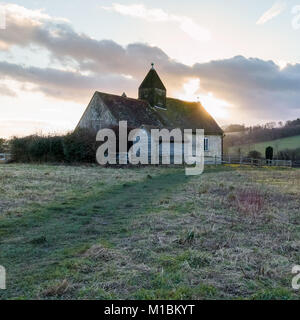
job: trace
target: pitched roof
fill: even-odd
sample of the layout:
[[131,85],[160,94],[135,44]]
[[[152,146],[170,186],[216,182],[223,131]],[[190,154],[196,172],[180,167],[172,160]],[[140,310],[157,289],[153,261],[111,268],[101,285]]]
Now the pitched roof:
[[[144,126],[173,129],[178,128],[183,129],[204,129],[205,134],[218,135],[224,134],[223,132],[216,122],[200,103],[188,102],[171,98],[167,98],[167,109],[156,108],[155,106],[153,109],[147,101],[99,92],[95,92],[93,99],[92,107],[95,108],[99,122],[98,129],[101,121],[100,100],[103,102],[117,122],[122,121],[127,121],[128,127],[137,128]],[[81,121],[85,119],[85,123],[94,123],[95,119],[89,120],[88,118],[88,110],[91,105],[89,105],[77,127],[81,127]]]
[[152,68],[148,73],[143,81],[140,86],[139,89],[144,89],[155,88],[163,90],[167,91],[166,90],[166,89],[160,78],[155,69]]
[[96,92],[110,111],[117,121],[127,121],[129,127],[139,127],[144,124],[159,127],[163,126],[162,125],[155,113],[147,101],[125,97],[100,92]]
[[171,98],[167,98],[167,103],[166,110],[158,108],[154,108],[156,112],[165,126],[170,128],[191,129],[204,129],[205,134],[213,134],[220,135],[224,133],[217,123],[213,118],[205,109],[200,103],[192,102],[188,102],[176,99]]

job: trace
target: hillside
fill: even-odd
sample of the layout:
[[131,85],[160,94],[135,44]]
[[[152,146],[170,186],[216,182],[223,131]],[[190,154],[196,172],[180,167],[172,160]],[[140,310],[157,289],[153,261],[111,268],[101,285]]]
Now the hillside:
[[300,135],[296,136],[269,141],[265,142],[249,144],[242,145],[238,146],[230,147],[228,153],[234,155],[239,154],[239,149],[240,149],[243,155],[247,155],[249,151],[255,150],[260,152],[264,157],[265,153],[265,149],[269,146],[270,146],[274,148],[274,154],[275,154],[279,151],[281,151],[287,149],[295,149],[300,148]]
[[245,168],[225,166],[208,168],[204,176],[186,177],[182,169],[149,167],[145,168],[122,169],[79,166],[19,165],[0,165],[0,186],[1,192],[0,215],[0,262],[7,270],[7,290],[0,290],[0,299],[233,299],[298,299],[300,295],[291,288],[292,266],[299,263],[299,197],[300,169]]

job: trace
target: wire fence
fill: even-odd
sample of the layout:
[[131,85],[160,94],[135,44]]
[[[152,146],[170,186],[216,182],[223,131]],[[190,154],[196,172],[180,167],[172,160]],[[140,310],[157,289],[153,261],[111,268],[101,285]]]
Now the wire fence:
[[[242,165],[261,166],[285,167],[300,167],[300,161],[282,160],[276,160],[258,159],[240,156],[230,155],[223,155],[222,157],[218,156],[205,156],[204,161],[205,159],[205,164],[217,165],[224,164],[238,164]],[[0,153],[0,163],[8,163],[11,159],[11,154],[7,153]],[[161,164],[165,161],[162,161],[163,157],[159,156],[159,164]],[[174,164],[173,158],[169,163]],[[149,157],[149,163],[151,163],[151,157]],[[117,154],[117,158],[119,161],[119,154]]]
[[[247,157],[230,155],[224,155],[221,162],[224,164],[239,164],[244,165],[261,166],[265,166],[286,167],[292,167],[293,165],[293,161],[289,160],[277,160],[259,159]],[[221,160],[216,159],[216,163]]]

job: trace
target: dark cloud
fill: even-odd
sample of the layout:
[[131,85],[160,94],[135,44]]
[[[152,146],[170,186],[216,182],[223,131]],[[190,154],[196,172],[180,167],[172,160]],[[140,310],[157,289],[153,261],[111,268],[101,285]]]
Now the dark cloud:
[[203,64],[196,64],[193,68],[195,75],[199,76],[202,86],[205,90],[214,92],[216,95],[234,104],[239,107],[239,112],[247,117],[248,115],[273,119],[282,116],[283,113],[295,114],[296,108],[300,113],[300,65],[289,65],[285,68],[281,70],[273,61],[266,61],[255,58],[248,59],[240,55],[230,59],[215,61]]
[[[132,90],[138,85],[132,80],[120,75],[110,74],[112,75],[81,75],[76,72],[66,71],[49,68],[25,67],[20,65],[4,62],[0,62],[0,79],[13,79],[23,84],[31,84],[35,85],[34,88],[30,87],[26,90],[34,90],[42,92],[47,95],[60,99],[66,99],[79,102],[86,102],[88,97],[92,95],[95,90],[113,91],[113,92],[121,94],[117,89],[120,88],[125,87]],[[24,90],[29,87],[23,86]],[[114,90],[111,88],[117,88]]]

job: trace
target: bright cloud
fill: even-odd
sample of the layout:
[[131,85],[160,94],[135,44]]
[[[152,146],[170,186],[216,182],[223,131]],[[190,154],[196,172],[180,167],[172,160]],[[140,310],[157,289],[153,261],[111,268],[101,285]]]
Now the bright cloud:
[[183,100],[193,102],[198,100],[199,96],[197,93],[200,88],[200,79],[198,78],[194,78],[196,79],[190,79],[186,82],[183,85],[182,91],[176,94],[175,93],[175,97]]
[[199,41],[207,41],[211,39],[211,35],[209,30],[199,25],[190,18],[185,16],[170,14],[166,12],[161,9],[151,8],[147,8],[141,4],[123,5],[118,3],[114,3],[109,7],[105,6],[101,7],[106,10],[116,12],[120,14],[142,19],[146,20],[150,22],[173,22],[178,24],[179,28],[189,36],[193,39]]
[[140,4],[124,5],[116,3],[113,3],[111,7],[107,7],[103,6],[102,8],[109,11],[114,11],[119,13],[123,15],[126,15],[143,19],[150,21],[165,22],[169,20],[170,20],[170,15],[165,12],[161,9],[147,9],[144,5]]
[[0,8],[4,11],[6,15],[13,15],[16,20],[18,20],[22,21],[25,19],[29,19],[33,21],[53,21],[69,22],[69,20],[65,18],[48,16],[50,15],[44,13],[44,9],[33,10],[14,4],[0,4]]
[[287,3],[286,1],[281,0],[276,2],[275,2],[273,6],[262,15],[258,20],[256,24],[260,25],[264,24],[270,20],[274,18],[280,14],[286,9]]

